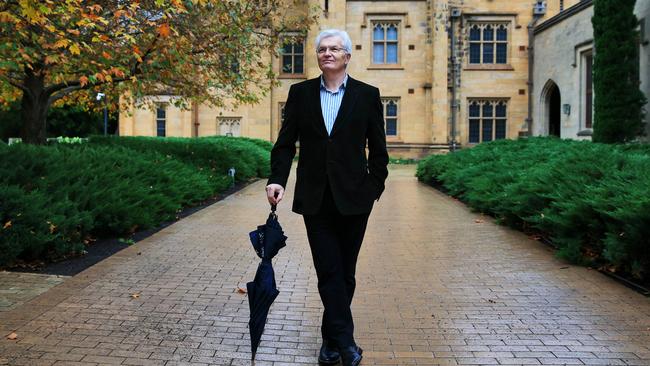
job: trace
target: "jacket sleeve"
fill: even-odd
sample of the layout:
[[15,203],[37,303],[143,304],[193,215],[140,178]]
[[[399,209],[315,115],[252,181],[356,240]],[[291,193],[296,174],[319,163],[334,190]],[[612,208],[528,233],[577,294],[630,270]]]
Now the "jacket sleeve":
[[292,162],[296,152],[296,148],[295,144],[299,136],[297,107],[298,105],[297,94],[293,84],[290,89],[284,110],[284,116],[277,140],[274,145],[271,152],[271,173],[269,178],[267,184],[278,184],[285,188],[290,172]]
[[367,135],[368,147],[368,168],[370,176],[373,182],[377,186],[378,190],[376,199],[378,200],[385,188],[385,181],[388,175],[388,171],[387,167],[389,159],[386,146],[386,139],[384,125],[383,108],[381,102],[379,90],[377,88],[373,88],[371,104],[369,116]]

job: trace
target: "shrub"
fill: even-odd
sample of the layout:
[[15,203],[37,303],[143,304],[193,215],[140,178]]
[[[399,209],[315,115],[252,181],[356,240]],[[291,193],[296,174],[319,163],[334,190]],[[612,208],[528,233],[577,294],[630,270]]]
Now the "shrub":
[[[199,169],[193,164],[158,151],[150,144],[148,149],[135,150],[112,143],[108,144],[57,144],[50,146],[38,146],[21,144],[0,148],[0,260],[0,266],[8,265],[18,258],[28,260],[39,258],[52,259],[80,251],[84,240],[95,236],[128,234],[135,230],[149,228],[174,218],[181,208],[202,201],[227,188],[231,184],[226,174],[218,174],[209,169]],[[214,149],[210,158],[214,161],[236,163],[240,160],[264,160],[260,157],[235,157],[229,156],[245,150],[241,147],[231,149],[236,143]],[[209,154],[204,144],[211,143],[206,140],[201,146],[200,154],[189,150],[183,157],[189,162],[192,155]],[[204,163],[202,159],[196,159],[199,165]],[[255,166],[251,171],[263,170]]]
[[647,278],[650,271],[650,156],[646,145],[609,145],[575,141],[563,141],[556,138],[531,138],[523,140],[503,140],[484,144],[452,154],[430,156],[419,163],[417,173],[418,179],[433,184],[442,184],[451,194],[459,197],[474,209],[493,215],[501,222],[520,229],[535,231],[551,239],[558,249],[558,255],[574,262],[596,265],[608,265],[610,269],[628,272],[639,278]]
[[134,137],[92,136],[90,142],[94,144],[124,147],[141,152],[156,151],[166,156],[174,158],[193,166],[199,171],[203,171],[218,175],[226,175],[230,168],[234,167],[236,171],[235,177],[237,182],[246,181],[254,177],[267,177],[270,172],[269,155],[267,150],[261,147],[262,142],[252,143],[253,139],[220,136],[216,137],[194,138],[178,138]]

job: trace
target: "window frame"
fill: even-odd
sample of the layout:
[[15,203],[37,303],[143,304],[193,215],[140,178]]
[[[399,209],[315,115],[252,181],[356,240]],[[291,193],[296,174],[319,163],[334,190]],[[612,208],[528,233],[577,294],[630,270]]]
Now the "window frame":
[[[221,136],[241,137],[242,123],[242,117],[236,116],[217,116],[216,119],[217,135]],[[229,131],[223,134],[221,128],[222,124],[227,124]],[[237,122],[238,128],[237,134],[233,134],[233,124]]]
[[[403,54],[402,50],[403,40],[403,36],[405,29],[410,28],[406,13],[387,13],[381,14],[364,15],[364,21],[362,27],[363,28],[369,31],[367,41],[369,45],[366,55],[368,56],[368,63],[367,70],[404,70],[403,64]],[[397,29],[397,40],[395,42],[397,46],[397,63],[390,64],[384,63],[374,63],[374,46],[375,42],[374,37],[374,30],[376,25],[382,23],[391,24],[395,24]],[[387,47],[384,47],[384,60],[387,58]],[[386,41],[386,33],[384,37]],[[384,41],[384,46],[387,44]]]
[[[467,39],[468,45],[467,60],[466,64],[470,67],[490,67],[494,66],[501,67],[511,64],[509,62],[511,54],[511,41],[512,37],[511,30],[511,22],[502,20],[495,20],[491,21],[483,20],[472,20],[467,22]],[[505,62],[498,62],[498,54],[497,50],[499,44],[506,44],[506,49]],[[472,62],[472,44],[479,44],[479,57],[480,61],[476,63]],[[492,62],[486,63],[484,58],[485,54],[485,49],[484,45],[492,45]],[[497,39],[497,30],[501,27],[505,27],[506,35],[506,40],[504,41]],[[492,40],[484,40],[485,30],[488,26],[493,27],[493,35]],[[478,40],[471,40],[471,32],[474,27],[479,27],[480,39]]]
[[[402,21],[396,20],[373,20],[371,23],[372,26],[371,31],[371,63],[375,66],[386,66],[393,67],[401,64],[400,39],[402,31],[400,25]],[[374,57],[375,53],[375,44],[381,43],[383,47],[383,62],[377,63]],[[388,63],[388,46],[395,44],[396,52],[396,63]],[[380,40],[375,40],[375,28],[379,26],[383,27],[384,32],[383,33],[384,37]],[[392,40],[388,39],[388,30],[391,26],[395,26],[397,34],[396,40]]]
[[[581,53],[582,66],[581,71],[582,84],[584,92],[580,93],[581,103],[584,107],[584,110],[581,114],[581,124],[583,128],[589,130],[593,129],[593,117],[594,113],[593,98],[593,49],[589,49]],[[590,64],[587,63],[591,60]]]
[[[279,62],[279,70],[278,77],[281,78],[291,79],[292,78],[301,78],[301,79],[306,77],[306,65],[307,67],[306,56],[307,56],[306,49],[307,44],[305,35],[293,34],[288,34],[283,37],[281,44],[281,48],[278,56]],[[288,38],[292,38],[295,40],[299,40],[302,44],[302,54],[293,52],[289,54],[292,59],[292,70],[295,69],[295,57],[301,55],[302,55],[302,73],[288,72],[284,72],[284,56],[286,55],[284,52],[284,46],[287,42],[284,41]],[[295,45],[298,42],[289,42],[292,46],[292,51],[294,51]]]
[[[467,116],[467,142],[471,145],[479,144],[485,142],[494,141],[508,138],[509,102],[509,98],[468,98],[466,110]],[[472,128],[472,120],[478,120],[478,141],[472,141],[472,136],[471,132]],[[485,140],[483,135],[486,129],[484,121],[489,120],[491,121],[491,135],[490,140]],[[496,112],[496,106],[501,103],[505,105],[505,117],[497,117]],[[492,117],[485,117],[483,114],[484,110],[483,106],[487,103],[492,104]],[[504,124],[504,128],[503,137],[497,137],[498,123],[499,120],[503,120]],[[471,115],[471,107],[474,103],[478,103],[479,109],[479,116],[477,117]]]
[[[154,115],[156,132],[156,137],[166,137],[167,121],[167,109],[168,105],[165,103],[157,103],[156,108]],[[162,111],[164,115],[161,119],[159,116],[159,111]],[[160,125],[162,121],[162,135],[161,132],[161,127]]]
[[[382,113],[384,121],[384,130],[387,140],[395,140],[400,138],[400,125],[401,102],[401,98],[396,96],[390,96],[386,97],[381,97],[382,109]],[[391,101],[395,102],[396,107],[397,109],[396,114],[393,118],[395,119],[395,135],[388,135],[387,106]]]

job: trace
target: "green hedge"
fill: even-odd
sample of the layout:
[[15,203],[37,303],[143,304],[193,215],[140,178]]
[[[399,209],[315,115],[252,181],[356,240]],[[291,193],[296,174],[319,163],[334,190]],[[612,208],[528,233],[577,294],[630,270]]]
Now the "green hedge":
[[236,169],[235,177],[238,182],[245,181],[253,177],[267,177],[270,173],[270,149],[265,146],[270,142],[246,138],[220,136],[200,138],[176,138],[138,137],[92,136],[90,140],[91,144],[126,147],[141,152],[145,152],[153,150],[196,167],[200,171],[208,171],[218,175],[226,174],[231,167]]
[[30,260],[39,259],[52,260],[84,249],[84,240],[100,236],[129,234],[137,230],[154,227],[165,221],[174,219],[182,207],[195,204],[227,189],[232,184],[225,167],[236,166],[238,180],[242,181],[256,176],[265,177],[268,173],[268,152],[253,142],[235,139],[164,139],[127,138],[94,138],[90,144],[61,144],[50,146],[37,146],[22,144],[0,146],[0,266],[10,265],[17,259]]
[[419,180],[435,185],[440,185],[475,209],[495,216],[499,221],[511,226],[540,233],[554,243],[560,256],[579,263],[593,265],[606,265],[612,270],[624,271],[643,281],[650,279],[650,154],[647,145],[609,145],[549,138],[532,138],[519,140],[502,140],[483,144],[451,154],[430,156],[419,163],[417,173]]

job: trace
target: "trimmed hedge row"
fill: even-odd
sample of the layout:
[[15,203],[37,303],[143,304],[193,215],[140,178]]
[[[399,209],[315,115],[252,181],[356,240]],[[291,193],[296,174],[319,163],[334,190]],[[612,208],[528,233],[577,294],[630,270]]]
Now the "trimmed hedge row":
[[586,141],[572,141],[553,138],[532,138],[519,140],[502,140],[483,144],[451,154],[430,156],[418,163],[417,178],[432,185],[441,185],[476,210],[493,215],[502,223],[527,231],[535,231],[550,239],[558,249],[558,255],[574,262],[607,267],[611,270],[626,272],[643,281],[650,280],[650,155],[647,146],[622,146],[599,144]]
[[238,182],[245,181],[253,177],[267,177],[270,173],[270,151],[272,144],[264,141],[247,138],[219,136],[200,138],[183,138],[169,137],[165,138],[147,137],[136,137],[94,136],[90,138],[91,144],[113,146],[120,146],[142,152],[155,151],[194,166],[200,171],[209,171],[219,175],[227,173],[229,169],[234,167],[236,171],[235,178]]
[[241,181],[257,176],[268,176],[268,152],[257,143],[233,138],[221,139],[166,139],[126,138],[94,138],[90,144],[62,144],[50,146],[37,146],[22,144],[0,146],[0,266],[8,266],[17,259],[29,260],[40,259],[51,260],[84,250],[84,242],[99,236],[130,234],[136,230],[154,227],[165,221],[174,219],[182,207],[195,204],[227,189],[232,183],[226,172],[233,165],[237,170],[236,179]]

